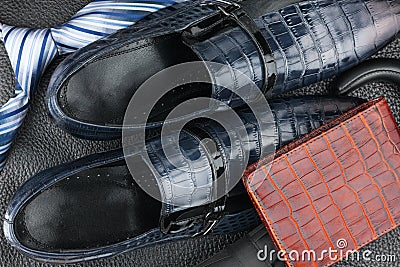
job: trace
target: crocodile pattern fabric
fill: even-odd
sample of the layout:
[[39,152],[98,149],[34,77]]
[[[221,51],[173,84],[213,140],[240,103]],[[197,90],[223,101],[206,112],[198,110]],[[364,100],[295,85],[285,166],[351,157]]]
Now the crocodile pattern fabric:
[[[362,105],[314,131],[309,135],[296,141],[279,151],[273,161],[267,159],[250,167],[244,178],[245,185],[266,227],[278,248],[286,252],[293,251],[315,251],[312,266],[328,266],[346,256],[347,251],[357,250],[398,226],[400,221],[400,131],[384,98],[380,98]],[[306,259],[287,259],[287,266],[310,266]],[[333,257],[321,251],[329,249],[333,250]]]
[[[365,101],[358,98],[319,96],[303,96],[301,97],[291,97],[271,99],[268,102],[273,118],[273,122],[270,127],[262,127],[267,132],[262,132],[252,111],[248,108],[243,108],[236,110],[246,128],[250,145],[250,152],[249,165],[260,159],[261,156],[260,151],[272,145],[279,148],[308,133],[353,108],[363,103]],[[203,129],[221,143],[225,144],[224,149],[224,154],[229,154],[230,145],[227,144],[229,139],[228,135],[219,124],[212,121],[204,121],[197,126]]]
[[333,76],[346,70],[372,55],[380,49],[400,31],[400,2],[395,0],[385,0],[379,1],[369,0],[365,1],[351,0],[326,0],[324,1],[311,1],[298,3],[261,17],[259,24],[265,34],[272,49],[277,68],[277,80],[273,91],[278,94],[309,85]]
[[[258,51],[255,44],[246,32],[239,27],[235,27],[218,34],[204,41],[193,44],[192,48],[199,56],[201,60],[219,63],[239,71],[235,73],[226,68],[217,69],[214,65],[209,70],[214,84],[222,84],[227,86],[215,86],[214,91],[214,98],[218,99],[233,106],[238,106],[243,102],[231,92],[238,92],[247,81],[245,77],[238,76],[242,73],[244,74],[261,89],[264,85],[266,79],[266,75],[261,56]],[[253,100],[257,95],[246,93],[248,97],[246,101]]]
[[[352,67],[375,53],[380,49],[400,31],[400,2],[392,0],[368,0],[364,1],[352,0],[312,0],[290,5],[275,12],[268,13],[254,20],[265,37],[272,51],[277,70],[276,82],[270,93],[277,95],[327,79]],[[198,51],[202,59],[228,65],[241,71],[247,75],[261,88],[266,78],[264,67],[261,61],[260,56],[252,39],[241,28],[237,27],[222,32],[206,40],[194,45],[194,49]],[[216,73],[215,79],[236,81],[238,77],[232,77],[230,73]]]
[[[164,152],[170,150],[168,146],[177,143],[170,139],[167,145],[162,146],[159,138],[154,138],[147,145],[147,151],[155,169],[154,173],[159,173],[158,183],[163,194],[163,216],[194,207],[208,204],[213,201],[212,197],[213,183],[213,172],[210,167],[212,165],[207,154],[206,149],[199,145],[198,129],[204,131],[217,145],[224,160],[225,173],[229,174],[244,170],[248,164],[252,164],[262,157],[261,151],[272,151],[268,148],[275,147],[279,148],[326,123],[366,101],[358,98],[348,97],[308,96],[302,97],[293,97],[269,100],[270,110],[266,109],[265,114],[260,117],[273,119],[268,122],[258,122],[250,108],[240,108],[237,112],[247,132],[247,143],[236,134],[237,128],[225,129],[218,123],[212,120],[203,120],[189,124],[188,128],[193,134],[186,133],[180,136],[180,149],[185,157],[181,161],[179,155],[174,158],[166,158]],[[243,154],[249,154],[249,162],[245,164],[242,160]],[[259,123],[265,124],[261,131]],[[230,136],[237,139],[230,141]],[[271,110],[272,117],[268,114]],[[232,178],[228,175],[227,179]]]
[[[385,44],[392,40],[400,29],[399,21],[400,5],[399,1],[383,0],[367,0],[357,1],[331,0],[307,1],[300,4],[290,5],[276,12],[267,13],[253,20],[273,52],[272,55],[262,56],[257,48],[258,44],[245,29],[232,23],[216,30],[206,23],[214,17],[223,23],[226,19],[216,5],[201,5],[202,1],[196,0],[177,4],[153,13],[135,25],[93,43],[73,54],[60,64],[53,75],[48,92],[48,107],[51,115],[59,126],[74,134],[83,128],[96,134],[102,133],[121,132],[122,125],[115,127],[85,123],[69,117],[58,104],[57,95],[72,75],[91,63],[120,49],[139,46],[148,41],[174,34],[180,34],[182,42],[186,44],[196,53],[200,60],[223,64],[238,70],[251,79],[262,90],[267,80],[276,71],[276,80],[270,91],[264,93],[278,95],[333,76],[367,58],[376,52]],[[206,64],[211,78],[216,83],[221,81],[225,88],[213,85],[212,97],[219,100],[232,107],[236,107],[241,104],[253,102],[258,96],[258,92],[237,94],[238,90],[245,90],[249,80],[237,76],[234,71],[226,71],[227,67],[219,69]],[[191,32],[197,30],[200,23],[205,24],[206,36],[194,37]],[[370,38],[372,32],[377,38]],[[245,95],[241,99],[236,95]]]

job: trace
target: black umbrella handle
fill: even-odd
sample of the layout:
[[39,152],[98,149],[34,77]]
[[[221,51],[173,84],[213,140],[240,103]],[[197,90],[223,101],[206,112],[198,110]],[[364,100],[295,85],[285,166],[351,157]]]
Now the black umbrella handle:
[[345,72],[341,75],[337,77],[334,83],[332,90],[332,94],[337,95],[345,95],[363,86],[372,82],[387,82],[392,83],[396,85],[400,85],[400,59],[384,58],[378,58],[376,59],[372,59],[365,61],[359,65]]

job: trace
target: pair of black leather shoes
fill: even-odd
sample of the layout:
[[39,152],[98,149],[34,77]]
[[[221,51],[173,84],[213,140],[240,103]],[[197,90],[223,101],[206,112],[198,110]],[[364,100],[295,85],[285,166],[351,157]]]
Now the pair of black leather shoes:
[[[267,3],[251,0],[241,2],[209,1],[196,0],[177,4],[153,14],[134,26],[91,44],[68,57],[56,70],[49,86],[47,101],[50,113],[56,123],[74,135],[94,139],[109,139],[121,137],[125,112],[130,100],[142,83],[155,73],[176,64],[199,60],[223,64],[240,71],[258,87],[257,91],[241,98],[239,93],[243,88],[242,78],[233,72],[212,68],[213,64],[205,63],[203,68],[212,84],[185,84],[176,88],[160,99],[149,114],[150,122],[146,128],[154,128],[179,122],[166,120],[167,113],[182,102],[198,97],[209,97],[220,101],[235,112],[245,127],[246,135],[230,141],[228,130],[212,120],[193,115],[192,121],[184,127],[176,142],[184,158],[167,157],[164,152],[170,145],[162,145],[159,137],[147,138],[144,149],[124,154],[122,149],[93,155],[41,172],[22,185],[10,202],[4,225],[5,234],[10,243],[30,257],[48,262],[67,263],[105,257],[133,249],[207,233],[220,234],[249,230],[259,224],[259,219],[241,183],[224,193],[223,197],[215,201],[209,196],[213,191],[212,184],[222,172],[227,174],[226,180],[235,169],[231,162],[242,162],[243,155],[249,156],[244,165],[259,160],[264,147],[280,147],[294,140],[363,102],[358,98],[313,96],[276,99],[268,101],[272,113],[271,128],[261,128],[256,116],[248,106],[262,94],[277,95],[328,78],[354,65],[371,55],[392,39],[399,30],[400,4],[393,1],[375,0],[356,1],[326,0],[297,3],[269,13]],[[163,201],[157,201],[147,194],[146,186],[152,187]],[[213,140],[216,150],[212,150],[204,144],[203,139]],[[208,109],[203,114],[218,112],[223,117],[224,111]],[[136,131],[141,125],[127,125]],[[135,167],[133,172],[127,165],[127,160]],[[180,169],[183,165],[190,171],[184,172]],[[230,84],[230,90],[220,84]]]
[[[124,155],[122,149],[93,155],[43,171],[30,179],[17,191],[9,205],[4,226],[5,234],[8,240],[21,251],[36,259],[51,262],[73,262],[109,256],[129,250],[206,233],[223,234],[250,230],[260,223],[257,215],[242,184],[238,183],[224,198],[210,203],[206,201],[212,189],[211,183],[220,169],[227,168],[229,162],[224,159],[228,156],[232,162],[245,153],[250,154],[249,163],[257,161],[261,148],[275,146],[280,147],[294,140],[365,101],[349,97],[324,97],[310,96],[277,99],[268,101],[276,123],[264,132],[260,131],[252,113],[246,108],[241,108],[236,111],[246,127],[251,146],[243,145],[238,146],[230,145],[229,137],[222,127],[210,120],[198,120],[188,125],[180,135],[180,148],[186,160],[187,168],[191,172],[182,172],[170,162],[178,162],[172,158],[166,159],[158,136],[146,141],[147,150]],[[147,194],[137,182],[139,177],[146,177],[148,185],[156,186],[165,201],[161,203]],[[211,156],[200,141],[205,138],[210,138],[216,143],[217,151]],[[127,161],[136,168],[128,170]],[[175,188],[176,182],[184,187],[184,192],[181,187]],[[264,144],[258,140],[267,140]],[[196,192],[201,186],[202,192]],[[273,138],[262,138],[267,135]],[[147,153],[151,161],[147,161]]]

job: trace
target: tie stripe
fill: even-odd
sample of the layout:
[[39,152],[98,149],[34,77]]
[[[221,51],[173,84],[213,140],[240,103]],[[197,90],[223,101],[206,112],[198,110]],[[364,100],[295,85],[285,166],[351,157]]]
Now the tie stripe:
[[81,10],[66,23],[51,29],[53,38],[58,48],[59,55],[72,52],[93,42],[100,38],[111,34],[118,30],[128,27],[140,19],[149,14],[170,5],[179,2],[183,0],[171,1],[167,0],[159,1],[140,1],[94,1],[86,6]]
[[50,29],[41,29],[37,30],[22,28],[11,27],[6,25],[1,25],[4,44],[9,56],[16,78],[16,87],[14,95],[7,103],[0,108],[0,170],[4,167],[6,155],[18,130],[22,123],[27,113],[30,95],[37,85],[41,74],[57,53],[56,47],[51,37]]
[[145,16],[165,7],[184,0],[171,1],[167,0],[124,0],[120,1],[98,0],[89,4],[82,9],[67,22],[61,25],[48,29],[29,29],[10,26],[0,23],[0,38],[4,44],[14,70],[16,81],[16,87],[13,97],[9,99],[7,103],[0,108],[0,171],[4,166],[7,153],[17,132],[27,113],[30,96],[37,86],[41,75],[53,59],[58,55],[70,53],[91,43],[101,38],[109,35],[119,30],[130,26]]

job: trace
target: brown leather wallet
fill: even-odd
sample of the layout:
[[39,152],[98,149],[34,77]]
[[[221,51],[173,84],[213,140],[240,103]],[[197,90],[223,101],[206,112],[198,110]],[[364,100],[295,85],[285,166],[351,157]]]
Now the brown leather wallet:
[[274,242],[284,257],[287,266],[328,266],[338,261],[398,226],[400,221],[400,132],[385,99],[379,97],[352,110],[298,140],[279,150],[272,159],[265,159],[249,167],[243,176],[244,183],[257,210]]

